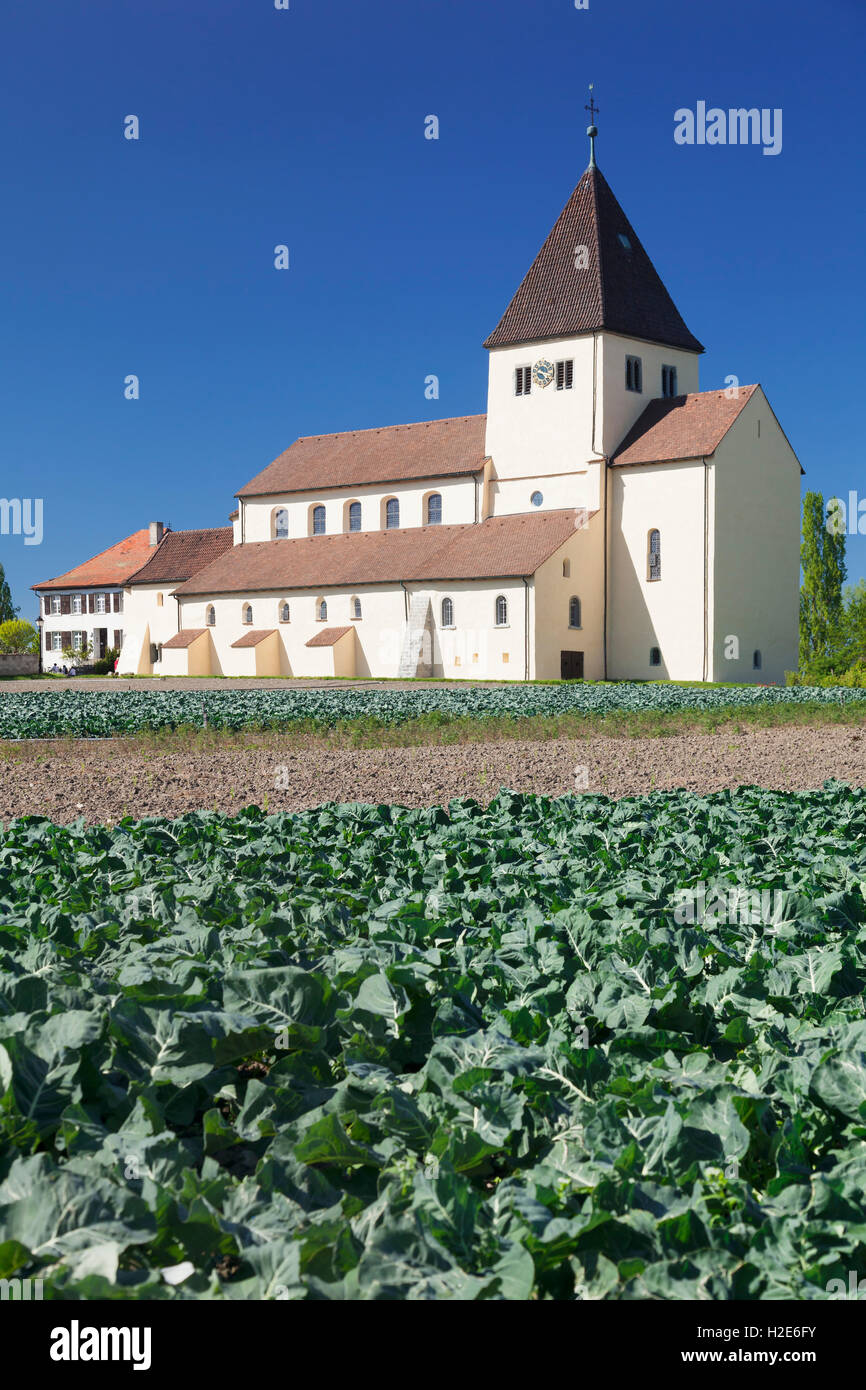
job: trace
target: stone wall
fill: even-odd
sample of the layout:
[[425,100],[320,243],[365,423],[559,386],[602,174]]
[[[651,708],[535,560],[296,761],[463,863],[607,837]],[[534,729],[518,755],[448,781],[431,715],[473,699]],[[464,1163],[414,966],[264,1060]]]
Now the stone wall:
[[34,676],[38,674],[39,662],[38,654],[14,654],[0,653],[0,678],[15,676]]

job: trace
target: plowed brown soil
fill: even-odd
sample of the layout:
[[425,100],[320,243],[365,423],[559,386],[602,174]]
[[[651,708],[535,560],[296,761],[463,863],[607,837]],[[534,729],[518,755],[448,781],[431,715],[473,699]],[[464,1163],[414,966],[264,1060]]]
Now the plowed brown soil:
[[585,791],[618,797],[680,787],[705,792],[751,784],[786,790],[817,788],[829,777],[866,786],[866,739],[858,726],[832,726],[816,728],[790,727],[644,738],[598,737],[529,742],[505,741],[447,746],[333,750],[282,746],[278,734],[245,747],[236,743],[208,751],[150,750],[116,741],[6,746],[0,768],[0,821],[36,813],[63,823],[81,817],[91,823],[112,823],[124,816],[177,816],[195,809],[235,812],[251,802],[269,811],[305,809],[328,801],[392,802],[415,806],[446,802],[453,797],[470,796],[486,803],[502,788],[553,795]]

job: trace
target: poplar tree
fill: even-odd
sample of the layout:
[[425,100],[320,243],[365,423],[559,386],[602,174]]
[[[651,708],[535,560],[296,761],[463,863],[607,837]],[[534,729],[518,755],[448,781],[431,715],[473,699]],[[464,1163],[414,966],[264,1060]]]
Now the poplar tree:
[[801,671],[808,671],[817,663],[825,663],[833,658],[833,650],[839,639],[843,612],[843,586],[847,572],[845,558],[845,527],[840,513],[826,520],[823,494],[808,491],[804,497],[801,554],[803,581],[800,591],[800,626],[799,663]]
[[0,624],[13,620],[17,616],[19,609],[13,605],[11,592],[2,564],[0,564]]

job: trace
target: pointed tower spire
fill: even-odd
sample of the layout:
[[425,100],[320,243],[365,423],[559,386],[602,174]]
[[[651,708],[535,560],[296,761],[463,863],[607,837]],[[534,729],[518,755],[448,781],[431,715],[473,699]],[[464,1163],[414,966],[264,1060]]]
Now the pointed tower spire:
[[590,103],[585,105],[585,109],[590,113],[590,119],[591,123],[587,129],[587,134],[590,139],[590,162],[588,167],[592,168],[596,168],[595,147],[595,140],[598,134],[598,129],[595,123],[595,115],[601,110],[595,106],[593,92],[593,88],[594,84],[589,83]]
[[[704,347],[688,329],[635,232],[597,165],[593,157],[497,326],[484,345],[488,348],[538,342],[602,330],[701,353]],[[590,138],[594,141],[596,127],[590,126]]]

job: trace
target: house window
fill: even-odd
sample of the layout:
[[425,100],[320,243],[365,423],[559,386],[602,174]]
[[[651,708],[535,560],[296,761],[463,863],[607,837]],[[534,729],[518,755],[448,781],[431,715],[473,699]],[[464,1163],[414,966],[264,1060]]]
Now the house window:
[[360,598],[356,596],[353,596],[350,601],[351,611],[351,616],[353,620],[361,620],[362,616],[362,610]]
[[399,503],[398,498],[389,498],[385,505],[385,529],[398,529],[400,524]]
[[289,532],[289,520],[287,508],[279,508],[274,513],[274,538],[279,539],[284,538],[288,538]]
[[82,595],[73,595],[72,600],[72,614],[82,614]]
[[122,592],[115,595],[114,612],[123,612],[123,594]]
[[283,601],[279,607],[279,621],[282,623],[288,623],[290,620],[290,606],[287,601]]
[[51,606],[50,610],[52,614],[61,614],[61,601],[60,596],[51,596]]
[[82,648],[82,632],[73,632],[72,637],[72,647],[75,652],[81,652]]
[[515,395],[520,396],[524,396],[530,394],[531,388],[531,366],[522,366],[516,368],[515,377]]
[[573,387],[573,372],[574,364],[573,360],[564,360],[556,362],[556,390],[571,390]]
[[642,392],[642,358],[634,356],[626,356],[626,389],[638,393]]
[[52,650],[57,651],[62,651],[62,633],[56,632],[51,635],[51,642]]
[[449,596],[442,599],[441,610],[441,625],[445,628],[450,628],[454,626],[454,612],[453,601]]
[[243,605],[242,610],[242,622],[246,625],[251,625],[253,621],[253,612],[251,604],[248,603]]
[[501,595],[496,598],[495,605],[495,618],[496,626],[506,626],[508,620],[507,599]]
[[426,523],[429,525],[437,525],[442,523],[442,498],[440,494],[436,493],[432,493],[427,500],[427,512]]
[[569,601],[569,628],[581,628],[581,603],[578,597],[572,596]]
[[662,388],[662,397],[675,397],[677,394],[677,370],[675,366],[667,365],[663,365],[661,370]]
[[652,647],[650,650],[650,666],[659,666],[661,663],[661,655],[659,647]]
[[313,536],[320,535],[326,534],[326,510],[324,505],[318,505],[313,508],[312,515],[312,532]]
[[210,604],[206,609],[206,626],[215,626],[215,608]]
[[98,594],[96,598],[96,610],[97,614],[104,614],[106,611],[106,594]]
[[753,669],[760,670],[762,665],[762,658],[760,650],[756,649],[753,653]]
[[327,602],[324,598],[318,601],[317,608],[317,621],[326,621],[328,615],[327,606]]
[[543,503],[543,495],[540,491],[536,491],[531,494],[530,502],[535,507],[540,507]]
[[660,580],[661,574],[660,539],[660,530],[654,529],[649,532],[648,539],[648,581]]
[[361,511],[361,503],[358,501],[354,501],[349,504],[348,513],[348,530],[351,532],[359,532],[361,529],[361,522],[362,518]]

